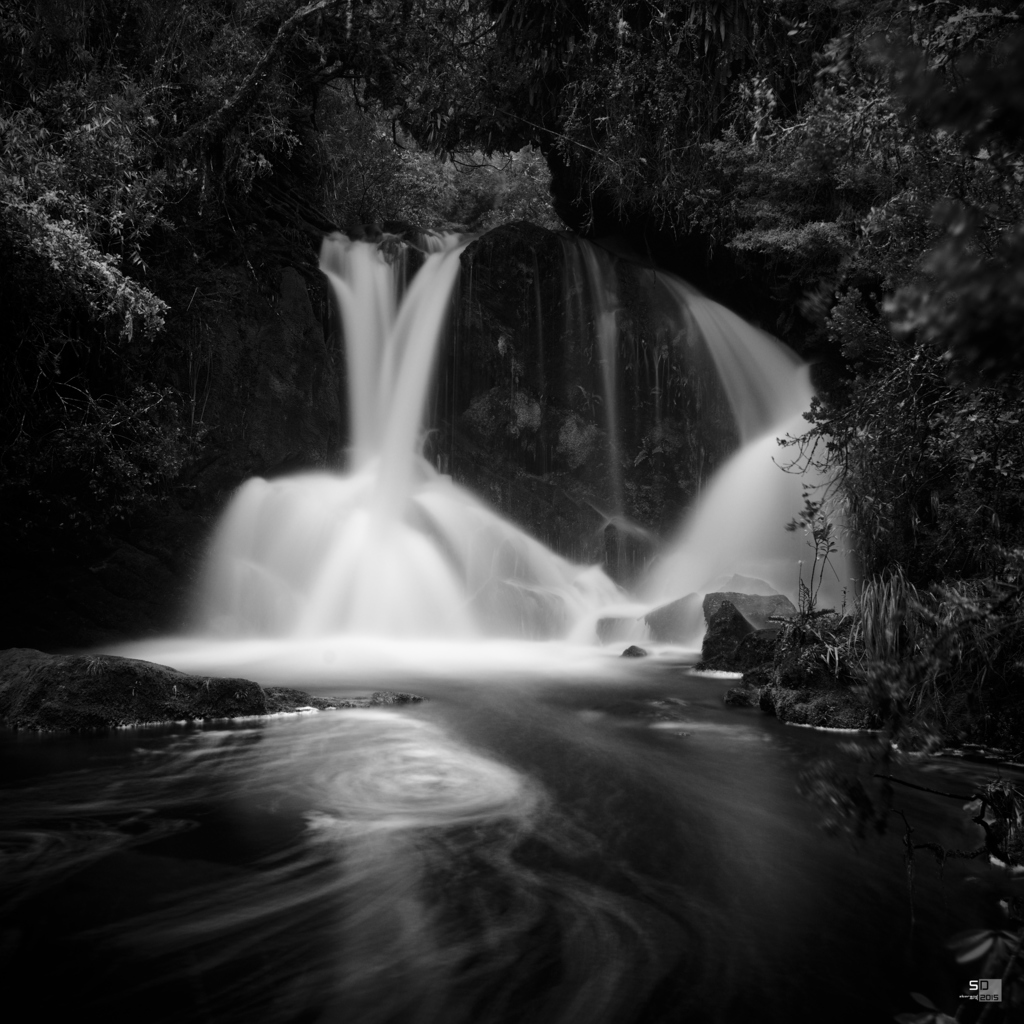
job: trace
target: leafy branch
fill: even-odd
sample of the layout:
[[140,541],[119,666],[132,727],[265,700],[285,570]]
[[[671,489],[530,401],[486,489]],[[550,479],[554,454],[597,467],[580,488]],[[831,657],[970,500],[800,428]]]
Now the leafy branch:
[[806,489],[803,494],[805,506],[798,515],[786,525],[785,529],[790,532],[802,530],[813,553],[809,583],[804,583],[802,572],[802,562],[798,586],[801,615],[809,615],[814,613],[826,568],[830,568],[838,581],[838,576],[829,559],[838,549],[835,541],[834,526],[825,509],[825,501],[814,501]]

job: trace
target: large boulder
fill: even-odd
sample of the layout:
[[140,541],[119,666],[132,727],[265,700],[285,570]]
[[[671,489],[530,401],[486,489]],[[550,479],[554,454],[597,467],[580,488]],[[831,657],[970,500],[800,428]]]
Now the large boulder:
[[791,689],[772,684],[759,690],[759,705],[762,711],[774,715],[782,722],[828,728],[855,729],[872,729],[880,726],[877,717],[856,693],[845,687],[832,687],[821,689]]
[[751,631],[741,639],[731,658],[732,669],[745,673],[760,666],[772,666],[780,631],[775,627]]
[[651,639],[658,642],[675,643],[684,643],[693,638],[700,630],[702,625],[701,610],[701,600],[698,594],[689,594],[670,603],[659,607],[647,613],[644,620],[648,627]]
[[747,707],[760,707],[762,692],[774,682],[774,675],[771,666],[763,663],[744,671],[743,677],[739,686],[731,688],[726,692],[724,700],[727,705]]
[[327,696],[284,687],[263,688],[247,679],[192,676],[164,666],[129,658],[104,655],[52,655],[24,647],[0,651],[0,724],[14,729],[88,731],[143,724],[256,716],[287,712],[389,706],[422,700],[414,694],[379,691],[369,696]]
[[636,645],[632,645],[623,650],[621,657],[633,658],[648,657],[648,651]]
[[754,632],[754,628],[730,601],[723,601],[709,621],[702,645],[702,667],[708,669],[732,670],[735,652],[741,641],[748,635]]
[[723,574],[717,577],[705,588],[705,592],[737,593],[747,595],[771,596],[780,593],[768,583],[761,579],[733,573],[728,575]]
[[798,614],[797,609],[788,598],[781,594],[763,595],[719,591],[706,594],[702,606],[705,620],[709,623],[722,605],[727,602],[736,608],[756,630],[770,626],[769,617],[795,618]]
[[259,684],[248,680],[191,676],[166,667],[134,659],[103,655],[50,655],[33,649],[15,648],[0,652],[0,722],[10,727],[32,729],[89,730],[146,723],[267,714],[266,698]]
[[759,701],[760,691],[756,688],[741,684],[740,686],[731,688],[726,691],[724,698],[725,704],[736,707],[755,707],[759,706]]
[[849,620],[833,615],[826,619],[819,619],[813,627],[800,622],[785,625],[778,631],[762,631],[748,635],[733,656],[733,665],[745,669],[742,684],[725,695],[726,704],[754,706],[786,723],[835,728],[861,729],[878,727],[877,717],[865,703],[852,685],[853,677],[842,656],[843,642],[851,629]]
[[792,690],[822,689],[834,687],[846,681],[846,673],[842,671],[842,677],[830,666],[828,648],[822,643],[808,643],[804,645],[781,649],[776,660],[776,677],[780,686]]

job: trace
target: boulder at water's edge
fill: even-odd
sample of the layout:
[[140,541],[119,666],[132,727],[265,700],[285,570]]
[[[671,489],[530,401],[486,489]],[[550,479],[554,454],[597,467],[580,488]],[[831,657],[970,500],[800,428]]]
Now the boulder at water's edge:
[[735,592],[709,592],[704,598],[702,606],[705,620],[709,623],[724,602],[730,602],[757,630],[770,626],[769,617],[794,618],[798,615],[797,609],[788,598],[781,594],[765,595],[747,594]]
[[265,694],[259,685],[249,680],[192,676],[167,667],[134,659],[104,655],[52,655],[26,648],[14,648],[0,652],[0,722],[14,728],[57,730],[90,730],[152,722],[221,718],[267,714]]
[[729,600],[723,600],[709,620],[701,651],[703,668],[732,670],[734,655],[741,641],[748,635],[754,632],[754,627]]
[[696,594],[690,594],[646,613],[644,619],[649,629],[651,639],[658,642],[677,643],[685,643],[697,634],[702,625],[700,596]]
[[20,730],[98,731],[116,727],[158,723],[258,716],[286,712],[395,705],[422,700],[417,695],[381,691],[365,696],[339,698],[279,687],[263,688],[253,681],[238,678],[200,677],[141,660],[107,655],[52,655],[24,647],[0,651],[0,725]]

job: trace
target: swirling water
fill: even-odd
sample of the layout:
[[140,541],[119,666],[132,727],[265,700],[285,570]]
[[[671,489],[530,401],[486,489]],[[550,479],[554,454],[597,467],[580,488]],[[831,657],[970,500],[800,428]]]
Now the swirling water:
[[[821,753],[844,759],[840,737],[784,727],[754,711],[725,710],[720,701],[724,682],[654,659],[641,665],[618,662],[599,679],[546,679],[536,673],[495,673],[484,688],[472,676],[394,680],[429,699],[399,708],[322,712],[218,727],[138,730],[91,738],[6,736],[1,740],[2,948],[6,975],[31,994],[39,1020],[96,1014],[107,1020],[428,1024],[881,1020],[911,1007],[910,990],[953,1006],[968,968],[956,969],[941,942],[956,930],[992,923],[994,870],[979,862],[919,866],[911,905],[898,833],[854,844],[823,835],[812,807],[796,793],[800,771]],[[975,844],[936,797],[913,792],[905,806],[914,825],[954,846]],[[345,684],[325,673],[307,684],[343,694]]]

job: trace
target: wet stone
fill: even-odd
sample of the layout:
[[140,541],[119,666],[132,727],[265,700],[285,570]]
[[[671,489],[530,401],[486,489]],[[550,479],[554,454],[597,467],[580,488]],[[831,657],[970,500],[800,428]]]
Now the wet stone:
[[648,651],[636,645],[631,645],[622,652],[621,657],[636,658],[648,656]]

